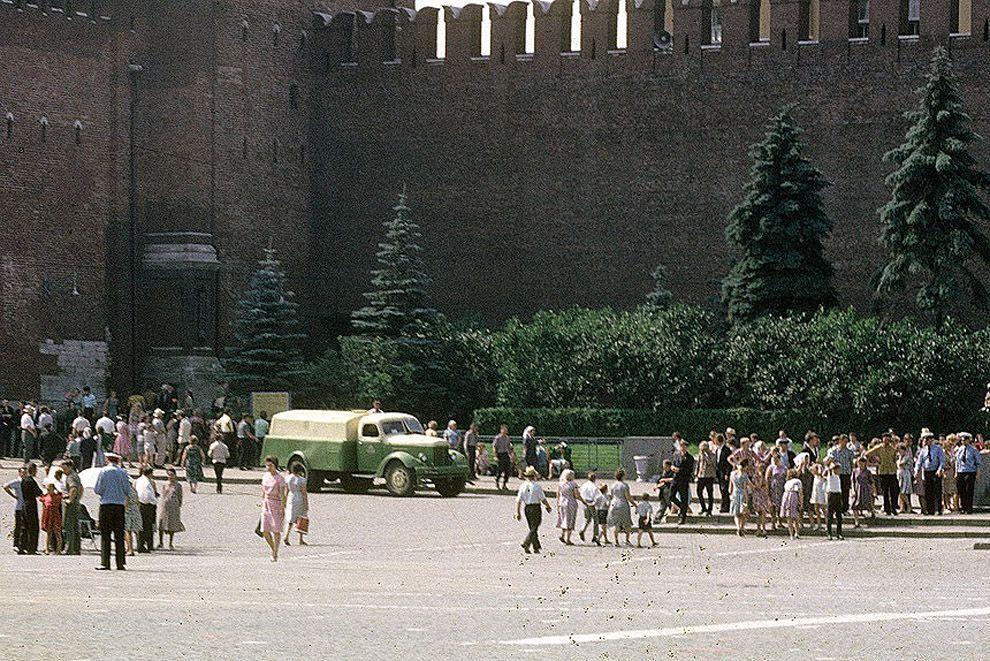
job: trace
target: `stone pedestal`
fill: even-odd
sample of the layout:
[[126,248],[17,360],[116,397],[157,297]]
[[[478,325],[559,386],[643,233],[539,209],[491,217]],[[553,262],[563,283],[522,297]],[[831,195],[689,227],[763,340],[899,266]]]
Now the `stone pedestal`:
[[197,408],[206,413],[210,411],[213,401],[223,393],[223,369],[217,357],[212,355],[176,355],[154,354],[145,357],[142,375],[142,383],[159,385],[166,382],[174,385],[179,395],[180,406],[186,390],[192,390]]
[[990,451],[983,451],[981,454],[981,462],[977,474],[974,498],[974,505],[978,507],[990,507]]

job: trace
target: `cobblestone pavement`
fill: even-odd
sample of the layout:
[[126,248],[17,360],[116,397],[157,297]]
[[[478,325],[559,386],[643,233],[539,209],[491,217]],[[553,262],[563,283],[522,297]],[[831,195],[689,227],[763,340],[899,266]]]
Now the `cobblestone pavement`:
[[[96,572],[97,554],[88,548],[82,557],[18,557],[6,543],[0,553],[0,659],[198,658],[492,658],[705,658],[729,654],[739,658],[985,658],[990,640],[990,552],[974,550],[971,539],[782,540],[696,534],[660,535],[658,549],[563,547],[549,524],[543,525],[544,554],[524,555],[519,547],[525,527],[511,518],[512,498],[466,494],[451,500],[428,495],[405,500],[378,495],[313,494],[311,546],[284,549],[278,563],[269,562],[264,543],[252,532],[260,510],[257,486],[232,484],[221,497],[207,486],[198,494],[187,493],[182,516],[188,532],[176,536],[177,549],[128,558],[128,572]],[[12,526],[12,502],[1,492],[3,530]],[[0,471],[5,482],[13,473]]]

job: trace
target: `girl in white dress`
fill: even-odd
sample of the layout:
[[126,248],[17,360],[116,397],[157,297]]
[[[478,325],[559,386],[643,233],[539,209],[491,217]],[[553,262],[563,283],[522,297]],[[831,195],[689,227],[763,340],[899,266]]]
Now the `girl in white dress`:
[[827,478],[822,475],[821,465],[817,464],[812,464],[811,471],[814,476],[810,503],[812,507],[810,521],[815,525],[814,530],[818,530],[822,529],[825,518],[825,511],[827,503],[827,496],[826,492]]
[[[295,463],[292,467],[292,473],[285,479],[288,490],[288,498],[286,506],[285,528],[285,545],[290,546],[289,537],[294,525],[297,529],[300,545],[307,545],[303,537],[308,531],[308,493],[306,489],[306,479],[303,475],[303,464]],[[305,531],[298,525],[300,519],[306,518]]]

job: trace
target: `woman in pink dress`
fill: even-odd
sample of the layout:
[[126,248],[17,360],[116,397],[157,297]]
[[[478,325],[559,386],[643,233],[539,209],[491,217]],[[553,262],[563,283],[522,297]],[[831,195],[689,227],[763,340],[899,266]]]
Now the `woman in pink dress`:
[[276,456],[267,456],[265,460],[266,473],[261,482],[263,502],[262,503],[263,509],[260,528],[263,535],[271,550],[272,561],[276,562],[278,558],[278,549],[281,539],[281,534],[284,528],[284,523],[287,485],[282,475],[278,473]]
[[123,460],[127,460],[129,468],[133,466],[132,459],[132,449],[128,424],[121,419],[116,422],[116,437],[113,448],[114,453],[118,454]]

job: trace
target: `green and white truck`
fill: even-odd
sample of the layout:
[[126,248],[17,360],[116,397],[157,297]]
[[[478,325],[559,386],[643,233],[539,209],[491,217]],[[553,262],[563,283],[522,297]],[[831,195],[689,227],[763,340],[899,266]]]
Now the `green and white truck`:
[[442,496],[451,497],[462,493],[469,475],[469,466],[463,454],[451,450],[442,438],[427,436],[420,421],[412,415],[402,413],[311,410],[290,410],[273,415],[269,432],[264,441],[263,452],[278,458],[279,464],[290,469],[297,464],[304,466],[308,491],[319,491],[326,481],[338,480],[345,491],[355,493],[369,491],[380,479],[392,495],[408,496],[419,486],[433,486]]

